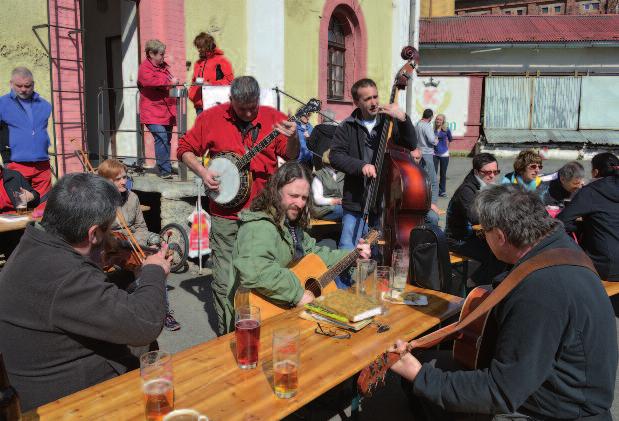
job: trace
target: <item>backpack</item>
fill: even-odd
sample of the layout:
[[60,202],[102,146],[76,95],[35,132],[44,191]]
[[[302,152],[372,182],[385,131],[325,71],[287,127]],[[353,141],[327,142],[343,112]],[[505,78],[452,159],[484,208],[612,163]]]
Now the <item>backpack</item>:
[[452,278],[450,259],[448,245],[446,237],[444,233],[437,225],[429,224],[423,224],[412,229],[409,242],[409,278],[412,284],[420,287],[439,291],[455,295],[460,295],[460,287],[456,281]]

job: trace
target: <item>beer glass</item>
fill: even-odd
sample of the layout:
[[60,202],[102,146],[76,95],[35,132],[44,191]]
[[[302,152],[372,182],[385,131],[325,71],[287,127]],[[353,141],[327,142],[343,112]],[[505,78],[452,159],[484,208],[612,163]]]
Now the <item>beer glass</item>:
[[276,329],[273,333],[273,358],[274,386],[276,397],[285,399],[290,398],[296,395],[298,388],[298,374],[300,359],[300,333],[298,329],[290,328]]
[[[379,297],[382,300],[386,297],[390,295],[393,282],[393,269],[389,266],[378,266],[376,272],[377,286]],[[386,314],[388,310],[386,305],[383,301],[382,308],[382,314]]]
[[171,412],[164,417],[162,421],[208,421],[208,417],[192,409],[179,409]]
[[355,284],[355,290],[357,294],[364,294],[376,298],[376,271],[377,265],[375,260],[369,259],[357,259],[357,266],[354,274]]
[[392,285],[391,287],[395,290],[400,291],[404,291],[407,281],[408,272],[409,266],[409,259],[408,250],[404,249],[395,249],[392,254],[392,265],[394,273]]
[[259,350],[260,334],[260,310],[257,306],[248,305],[237,308],[235,312],[235,328],[237,364],[242,369],[252,369],[257,366]]
[[13,193],[15,200],[16,204],[15,208],[18,215],[22,215],[27,213],[27,201],[24,193],[21,193],[17,191]]
[[147,421],[161,421],[165,415],[172,411],[174,407],[174,394],[173,381],[172,358],[170,353],[163,351],[153,351],[143,354],[140,358],[140,371],[143,384],[143,388],[145,401],[145,413]]

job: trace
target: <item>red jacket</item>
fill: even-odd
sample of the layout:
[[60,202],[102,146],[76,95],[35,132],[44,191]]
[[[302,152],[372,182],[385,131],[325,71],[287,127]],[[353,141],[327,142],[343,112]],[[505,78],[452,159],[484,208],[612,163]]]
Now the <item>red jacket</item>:
[[169,97],[169,90],[172,77],[169,71],[169,66],[164,62],[162,67],[156,66],[147,58],[139,65],[138,78],[138,85],[140,92],[140,122],[144,124],[176,125],[176,99]]
[[[209,54],[206,58],[202,58],[195,62],[192,83],[195,83],[197,77],[202,77],[204,85],[230,85],[234,77],[232,66],[221,49],[215,48],[213,52]],[[195,108],[202,108],[203,104],[202,99],[202,86],[195,85],[190,87],[188,94],[188,98],[193,102]],[[219,68],[219,76],[218,73],[218,66]]]
[[[208,149],[210,156],[223,152],[233,152],[241,156],[245,154],[244,144],[248,149],[252,147],[252,129],[243,138],[240,131],[234,124],[236,118],[229,102],[209,108],[199,115],[193,127],[178,142],[177,156],[180,161],[184,152],[190,152],[199,157],[203,156]],[[268,179],[277,169],[277,156],[285,157],[287,138],[280,134],[270,145],[253,158],[249,165],[253,180],[249,200],[245,203],[234,209],[223,208],[211,201],[209,207],[212,215],[230,219],[238,219],[237,215],[240,210],[249,207],[252,200],[265,186]],[[286,115],[271,107],[261,105],[256,119],[252,122],[252,126],[261,125],[255,144],[272,132],[274,124],[287,119]]]

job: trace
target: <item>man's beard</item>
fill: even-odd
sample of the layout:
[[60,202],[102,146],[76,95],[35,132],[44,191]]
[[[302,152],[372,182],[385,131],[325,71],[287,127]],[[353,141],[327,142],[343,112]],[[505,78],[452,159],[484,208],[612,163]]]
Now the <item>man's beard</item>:
[[[286,217],[291,224],[296,224],[300,218],[302,213],[302,210],[295,206],[289,206],[286,210]],[[289,216],[289,211],[291,211],[292,210],[296,210],[296,214],[294,218],[294,219]]]

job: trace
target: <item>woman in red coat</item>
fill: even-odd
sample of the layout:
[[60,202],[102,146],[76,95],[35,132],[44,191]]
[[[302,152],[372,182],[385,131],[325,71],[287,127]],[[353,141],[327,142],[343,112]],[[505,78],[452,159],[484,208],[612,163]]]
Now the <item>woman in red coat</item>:
[[155,149],[156,161],[160,177],[166,179],[172,178],[172,169],[170,161],[170,153],[172,133],[172,129],[176,122],[176,99],[168,95],[169,88],[179,83],[178,78],[172,76],[169,70],[169,66],[164,60],[166,46],[159,40],[153,39],[147,41],[145,47],[146,59],[140,64],[138,74],[138,87],[140,91],[140,121],[147,126],[155,141]]
[[223,51],[217,48],[213,36],[204,32],[202,32],[194,38],[194,45],[198,50],[200,58],[194,65],[194,71],[192,81],[195,85],[191,86],[189,90],[188,97],[194,104],[197,116],[203,111],[202,92],[202,84],[209,85],[230,85],[234,77],[232,66],[229,61],[224,55]]

